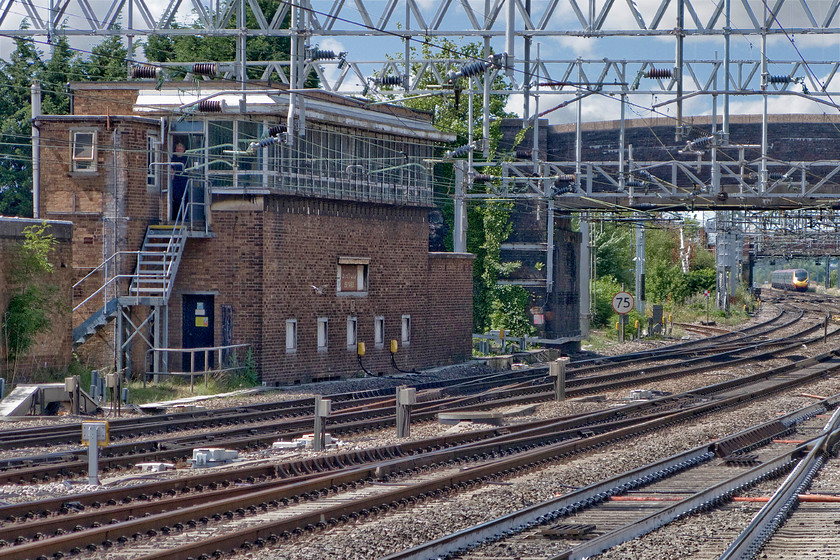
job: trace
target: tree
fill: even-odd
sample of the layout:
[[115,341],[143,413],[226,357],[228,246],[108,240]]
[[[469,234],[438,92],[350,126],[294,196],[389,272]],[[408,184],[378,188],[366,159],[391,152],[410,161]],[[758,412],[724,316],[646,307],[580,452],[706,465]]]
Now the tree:
[[127,79],[127,60],[130,54],[119,36],[114,36],[106,39],[92,48],[90,57],[81,64],[87,81],[123,81]]
[[[236,59],[236,39],[232,37],[221,37],[197,33],[188,35],[180,35],[171,37],[155,36],[149,37],[144,46],[144,54],[149,61],[158,63],[173,62],[191,62],[232,61]],[[249,61],[283,61],[290,59],[290,38],[284,37],[250,36],[246,42],[246,56]],[[256,0],[267,20],[271,21],[275,14],[282,4],[271,0]],[[251,29],[258,28],[258,22],[249,4],[246,9],[246,28]],[[317,76],[313,71],[307,76],[304,86],[310,88],[316,88],[320,85]],[[248,68],[248,79],[259,79],[263,72],[258,68]],[[227,3],[223,1],[214,15],[219,16],[227,11]],[[202,25],[197,19],[185,28],[201,29]],[[236,16],[230,18],[227,24],[228,29],[236,28]],[[289,28],[290,20],[288,14],[280,28]],[[178,28],[178,23],[172,26]]]
[[12,52],[9,62],[0,64],[0,126],[0,207],[0,214],[32,217],[31,140],[31,127],[30,86],[34,77],[40,73],[43,67],[39,55],[32,42],[23,38],[19,38],[15,40],[16,49]]
[[13,263],[8,272],[11,295],[7,308],[3,314],[1,326],[7,364],[14,364],[31,349],[36,336],[51,330],[50,314],[56,305],[55,296],[58,288],[49,281],[54,269],[48,258],[56,243],[55,237],[47,232],[48,224],[44,222],[24,229],[24,241],[16,248]]
[[51,57],[44,65],[38,77],[41,81],[42,95],[42,109],[45,114],[70,114],[70,95],[66,88],[65,84],[82,76],[83,70],[79,56],[71,49],[66,36],[60,35],[53,46]]

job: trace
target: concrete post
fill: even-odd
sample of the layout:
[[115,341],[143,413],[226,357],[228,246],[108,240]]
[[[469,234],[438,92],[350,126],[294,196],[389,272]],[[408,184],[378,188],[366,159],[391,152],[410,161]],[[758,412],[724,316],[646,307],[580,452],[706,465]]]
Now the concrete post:
[[78,415],[80,411],[80,405],[79,401],[80,397],[79,376],[65,377],[65,391],[70,394],[71,406],[71,414]]
[[313,451],[323,451],[326,445],[325,438],[325,431],[326,419],[331,413],[331,400],[316,395],[315,400],[314,423],[314,428]]
[[826,261],[825,282],[825,288],[828,289],[830,288],[830,256],[826,256]]
[[555,400],[559,402],[566,399],[565,389],[566,367],[570,360],[570,357],[561,357],[554,361],[549,363],[549,371],[550,375],[553,379],[554,384]]
[[5,395],[5,378],[0,378],[0,399],[3,399]]
[[416,404],[416,388],[410,388],[406,386],[400,386],[396,388],[396,429],[398,438],[405,438],[410,436],[410,414],[411,406]]

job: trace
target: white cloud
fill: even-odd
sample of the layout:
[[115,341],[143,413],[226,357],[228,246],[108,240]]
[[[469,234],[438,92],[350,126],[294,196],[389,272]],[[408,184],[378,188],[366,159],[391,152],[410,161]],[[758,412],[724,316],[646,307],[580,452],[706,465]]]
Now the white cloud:
[[[347,50],[343,43],[333,38],[323,38],[318,43],[318,48],[324,50],[333,50],[337,55],[341,52],[346,52]],[[330,84],[334,83],[336,79],[340,76],[341,72],[338,68],[338,65],[333,63],[323,64],[324,73]]]

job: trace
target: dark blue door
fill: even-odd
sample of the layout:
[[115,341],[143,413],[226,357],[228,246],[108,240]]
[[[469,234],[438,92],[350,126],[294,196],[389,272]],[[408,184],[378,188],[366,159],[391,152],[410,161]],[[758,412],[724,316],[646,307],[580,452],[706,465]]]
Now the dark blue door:
[[[183,348],[206,348],[214,346],[214,295],[186,294],[183,297]],[[193,371],[205,371],[205,352],[195,352]],[[185,352],[183,356],[183,371],[191,371],[191,354]],[[208,360],[207,369],[212,369],[214,364],[212,352],[208,352]]]

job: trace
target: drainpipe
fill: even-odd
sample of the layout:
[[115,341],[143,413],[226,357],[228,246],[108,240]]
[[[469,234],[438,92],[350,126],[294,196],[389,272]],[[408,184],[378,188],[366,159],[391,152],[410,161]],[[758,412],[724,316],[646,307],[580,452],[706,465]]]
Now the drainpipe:
[[31,106],[32,126],[31,130],[32,146],[32,172],[33,208],[33,217],[37,219],[41,216],[39,211],[40,201],[40,132],[35,123],[35,119],[41,115],[41,88],[39,80],[33,80],[31,87]]

